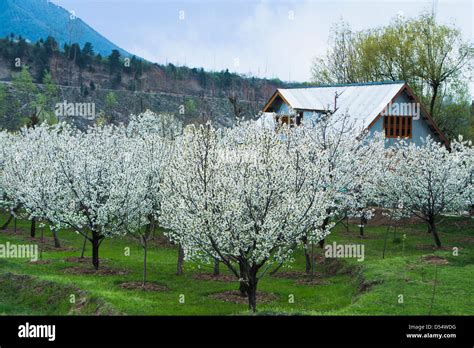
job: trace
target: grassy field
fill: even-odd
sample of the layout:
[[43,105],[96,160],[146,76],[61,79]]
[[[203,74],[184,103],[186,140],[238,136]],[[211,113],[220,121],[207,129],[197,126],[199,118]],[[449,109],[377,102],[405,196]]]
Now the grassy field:
[[[349,231],[339,224],[328,238],[326,243],[356,243],[365,245],[365,259],[361,263],[354,259],[328,259],[316,262],[316,280],[305,283],[303,252],[298,250],[290,267],[283,268],[274,276],[267,275],[259,282],[259,290],[273,295],[268,303],[256,303],[259,314],[353,315],[474,315],[474,218],[446,218],[439,226],[440,236],[445,248],[434,251],[432,239],[423,224],[407,224],[387,233],[386,226],[374,226],[369,222],[363,239],[359,238],[357,226],[351,225]],[[0,315],[92,315],[96,314],[143,315],[240,315],[249,313],[246,304],[226,302],[212,295],[239,288],[237,281],[203,280],[202,274],[212,274],[212,265],[185,263],[185,275],[176,276],[177,249],[160,241],[151,247],[148,258],[149,280],[164,287],[162,291],[129,290],[121,287],[122,282],[140,281],[142,276],[142,251],[134,241],[126,239],[106,239],[101,246],[101,267],[118,270],[125,274],[72,274],[71,269],[92,269],[91,263],[81,263],[69,258],[79,257],[83,238],[70,231],[61,231],[59,235],[64,248],[58,251],[52,249],[50,232],[46,229],[46,247],[40,262],[33,263],[24,259],[0,259]],[[41,229],[37,233],[35,242],[28,237],[29,221],[17,221],[17,234],[13,233],[13,222],[7,231],[0,231],[0,244],[11,243],[21,244],[39,242]],[[386,258],[381,259],[386,237]],[[459,248],[459,255],[453,255],[453,247]],[[4,222],[7,216],[3,214],[0,218],[0,223]],[[130,256],[125,255],[126,248],[130,248]],[[75,296],[75,303],[71,303],[71,295]],[[86,251],[86,257],[91,248],[88,244]],[[317,253],[321,256],[322,250],[318,248]],[[439,256],[430,261],[430,256]],[[227,273],[222,265],[222,273]]]

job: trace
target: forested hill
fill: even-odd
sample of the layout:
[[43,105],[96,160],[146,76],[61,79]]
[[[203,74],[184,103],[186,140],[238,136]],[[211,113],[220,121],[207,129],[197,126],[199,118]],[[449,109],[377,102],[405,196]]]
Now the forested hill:
[[[241,76],[227,70],[218,72],[208,72],[200,68],[181,67],[170,64],[165,66],[151,63],[136,57],[123,57],[117,49],[107,56],[96,54],[92,43],[86,43],[83,47],[76,43],[60,46],[53,36],[41,39],[35,43],[28,43],[24,38],[14,35],[0,39],[0,82],[4,82],[0,87],[0,127],[13,130],[28,122],[34,109],[35,100],[42,99],[42,113],[52,113],[56,103],[65,101],[77,103],[95,103],[102,116],[111,122],[123,122],[132,113],[136,113],[148,108],[156,112],[166,112],[177,113],[184,105],[186,113],[178,115],[186,123],[200,122],[206,118],[213,120],[219,126],[230,126],[237,117],[251,118],[255,116],[277,87],[301,86],[303,84],[290,84],[280,81]],[[60,88],[52,88],[58,92],[37,95],[44,87],[34,88],[31,83],[46,84],[47,88],[53,84]],[[83,120],[74,120],[79,122],[81,127],[85,125]]]
[[122,55],[129,55],[127,52],[119,47],[97,32],[91,27],[79,18],[65,9],[47,0],[0,0],[0,37],[4,37],[13,33],[26,39],[33,42],[43,39],[49,36],[55,37],[61,46],[66,43],[77,42],[82,46],[89,41],[94,47],[96,52],[106,56],[114,49],[118,50]]
[[209,72],[201,68],[190,68],[185,66],[163,65],[152,63],[134,56],[124,56],[117,50],[112,50],[110,54],[106,56],[97,53],[93,44],[87,42],[82,46],[78,43],[60,45],[54,37],[49,36],[34,43],[29,43],[21,36],[9,35],[0,39],[0,80],[6,81],[11,80],[13,74],[20,71],[24,66],[28,66],[34,81],[41,84],[45,71],[50,72],[58,85],[80,87],[85,90],[104,89],[124,90],[148,92],[162,92],[219,97],[236,96],[240,99],[255,101],[266,99],[278,87],[302,86],[301,83],[288,84],[276,79],[263,79],[238,75],[227,70],[223,71]]

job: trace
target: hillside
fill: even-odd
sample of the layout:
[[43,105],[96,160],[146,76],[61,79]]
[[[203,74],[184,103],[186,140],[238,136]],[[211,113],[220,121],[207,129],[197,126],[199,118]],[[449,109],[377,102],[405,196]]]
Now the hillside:
[[[100,112],[107,115],[110,122],[125,122],[130,114],[139,112],[148,108],[153,111],[174,113],[186,123],[200,122],[205,119],[211,119],[219,126],[230,126],[237,117],[253,118],[276,88],[298,86],[303,84],[288,84],[276,79],[270,80],[238,75],[227,70],[210,72],[200,68],[192,68],[170,64],[165,66],[151,63],[135,57],[123,57],[116,49],[107,57],[96,54],[93,46],[88,42],[81,47],[77,42],[66,46],[61,50],[56,39],[50,36],[35,43],[29,43],[22,37],[11,36],[0,39],[0,81],[5,88],[0,85],[0,128],[17,130],[32,114],[19,106],[36,99],[37,95],[31,95],[27,98],[9,83],[24,69],[28,71],[33,83],[37,84],[41,92],[44,77],[47,72],[58,87],[58,93],[47,102],[48,106],[44,111],[53,114],[55,103],[67,101],[74,103],[95,103]],[[114,94],[116,101],[112,105],[106,101],[110,94]],[[75,118],[74,123],[82,127],[89,123]]]
[[[116,124],[128,121],[129,114],[137,114],[148,109],[158,113],[172,113],[185,124],[200,123],[210,120],[218,127],[228,127],[232,125],[235,119],[234,108],[228,98],[186,95],[163,92],[142,92],[123,90],[96,89],[85,94],[79,87],[67,86],[60,86],[57,91],[57,97],[48,106],[51,113],[54,109],[55,102],[80,103],[94,103],[97,116],[106,115],[108,122]],[[0,82],[0,90],[6,91],[7,98],[3,101],[8,107],[6,112],[2,112],[2,99],[0,95],[0,129],[16,130],[24,124],[27,114],[20,114],[15,107],[19,104],[26,103],[10,82]],[[238,106],[241,111],[239,116],[252,119],[264,105],[259,102],[239,101]],[[70,117],[62,120],[72,123],[82,130],[93,124],[96,120],[80,117]],[[114,95],[115,103],[112,107],[107,101],[110,93]],[[39,91],[43,91],[46,86],[38,85]],[[178,112],[184,105],[184,112]]]
[[22,67],[27,66],[35,82],[41,83],[45,71],[49,71],[58,85],[90,88],[154,92],[164,92],[221,97],[236,95],[241,99],[254,100],[265,100],[279,87],[302,86],[301,82],[289,84],[277,79],[265,79],[243,76],[227,71],[206,71],[202,68],[192,68],[184,66],[176,66],[171,63],[164,66],[135,57],[123,57],[116,49],[106,56],[102,56],[91,43],[87,42],[82,46],[76,42],[61,47],[55,37],[49,36],[41,39],[34,43],[28,43],[23,37],[14,35],[0,39],[0,80],[9,81],[15,73],[20,71]]
[[13,33],[17,36],[21,36],[31,42],[35,42],[41,39],[45,39],[49,36],[55,37],[61,47],[67,43],[76,42],[83,46],[86,42],[90,42],[94,47],[96,52],[105,55],[109,55],[112,50],[116,49],[123,55],[131,55],[97,32],[83,21],[79,18],[71,19],[71,14],[65,9],[47,0],[2,0],[0,3],[0,37],[5,37]]
[[[132,58],[130,66],[126,66],[125,61],[118,55],[104,58],[99,55],[82,50],[74,43],[67,52],[60,51],[54,38],[49,37],[46,41],[41,40],[34,44],[29,44],[22,38],[0,38],[0,98],[0,128],[14,130],[20,128],[31,115],[31,111],[18,106],[29,104],[38,97],[34,92],[27,96],[16,89],[15,85],[11,83],[26,67],[39,92],[44,91],[43,80],[46,71],[50,73],[57,90],[47,103],[46,113],[53,113],[55,104],[60,102],[79,103],[94,103],[98,113],[105,114],[111,123],[126,122],[130,114],[149,109],[156,112],[166,112],[175,114],[186,123],[195,123],[207,119],[213,120],[217,126],[231,126],[236,116],[250,118],[255,116],[275,89],[284,85],[281,81],[247,78],[226,71],[216,72],[207,72],[202,69],[193,69],[186,67],[177,67],[171,64],[163,66]],[[75,117],[72,121],[81,128],[92,122]],[[109,95],[113,95],[114,103],[108,102]],[[22,62],[18,68],[15,63],[17,58]],[[72,53],[76,47],[77,52]]]

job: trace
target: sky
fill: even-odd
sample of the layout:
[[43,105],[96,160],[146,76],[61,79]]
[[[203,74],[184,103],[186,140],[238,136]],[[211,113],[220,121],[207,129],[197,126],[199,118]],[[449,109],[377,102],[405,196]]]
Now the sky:
[[[130,52],[153,62],[202,67],[208,70],[228,70],[239,73],[268,78],[277,77],[286,81],[309,81],[311,77],[311,64],[315,57],[323,55],[327,48],[331,26],[342,19],[350,24],[355,31],[384,25],[396,16],[415,17],[424,11],[432,11],[434,1],[438,22],[455,25],[461,30],[466,40],[474,41],[474,0],[364,0],[219,0],[76,0],[51,0],[55,3],[71,11],[117,45]],[[471,83],[471,94],[474,95],[474,83]]]

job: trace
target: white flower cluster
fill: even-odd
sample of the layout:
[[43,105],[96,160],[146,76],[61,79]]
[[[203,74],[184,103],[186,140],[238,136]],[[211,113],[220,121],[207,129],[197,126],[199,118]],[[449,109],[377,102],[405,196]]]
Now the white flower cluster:
[[429,136],[421,147],[401,141],[396,148],[388,150],[384,160],[384,173],[379,176],[377,184],[378,189],[375,196],[380,206],[393,210],[396,218],[414,215],[426,222],[437,246],[442,246],[436,230],[436,222],[440,214],[447,213],[462,214],[474,205],[474,188],[473,184],[474,166],[474,150],[471,142],[463,141],[461,137],[451,143],[451,149],[448,149],[443,145],[436,142]]
[[[169,125],[177,122],[169,115],[155,115],[148,112],[141,116],[134,118],[129,126],[116,126],[92,127],[86,132],[80,132],[64,124],[49,126],[45,124],[34,128],[24,128],[19,135],[6,135],[2,132],[1,173],[0,180],[5,204],[25,211],[30,219],[47,220],[54,229],[71,228],[91,241],[93,247],[94,266],[98,267],[98,253],[99,245],[105,237],[112,235],[133,234],[139,237],[142,232],[142,227],[159,218],[160,212],[160,187],[164,172],[164,168],[169,160],[174,137],[169,137]],[[151,117],[155,119],[156,123],[166,125],[166,129],[161,129],[156,125],[150,130],[149,126]]]

